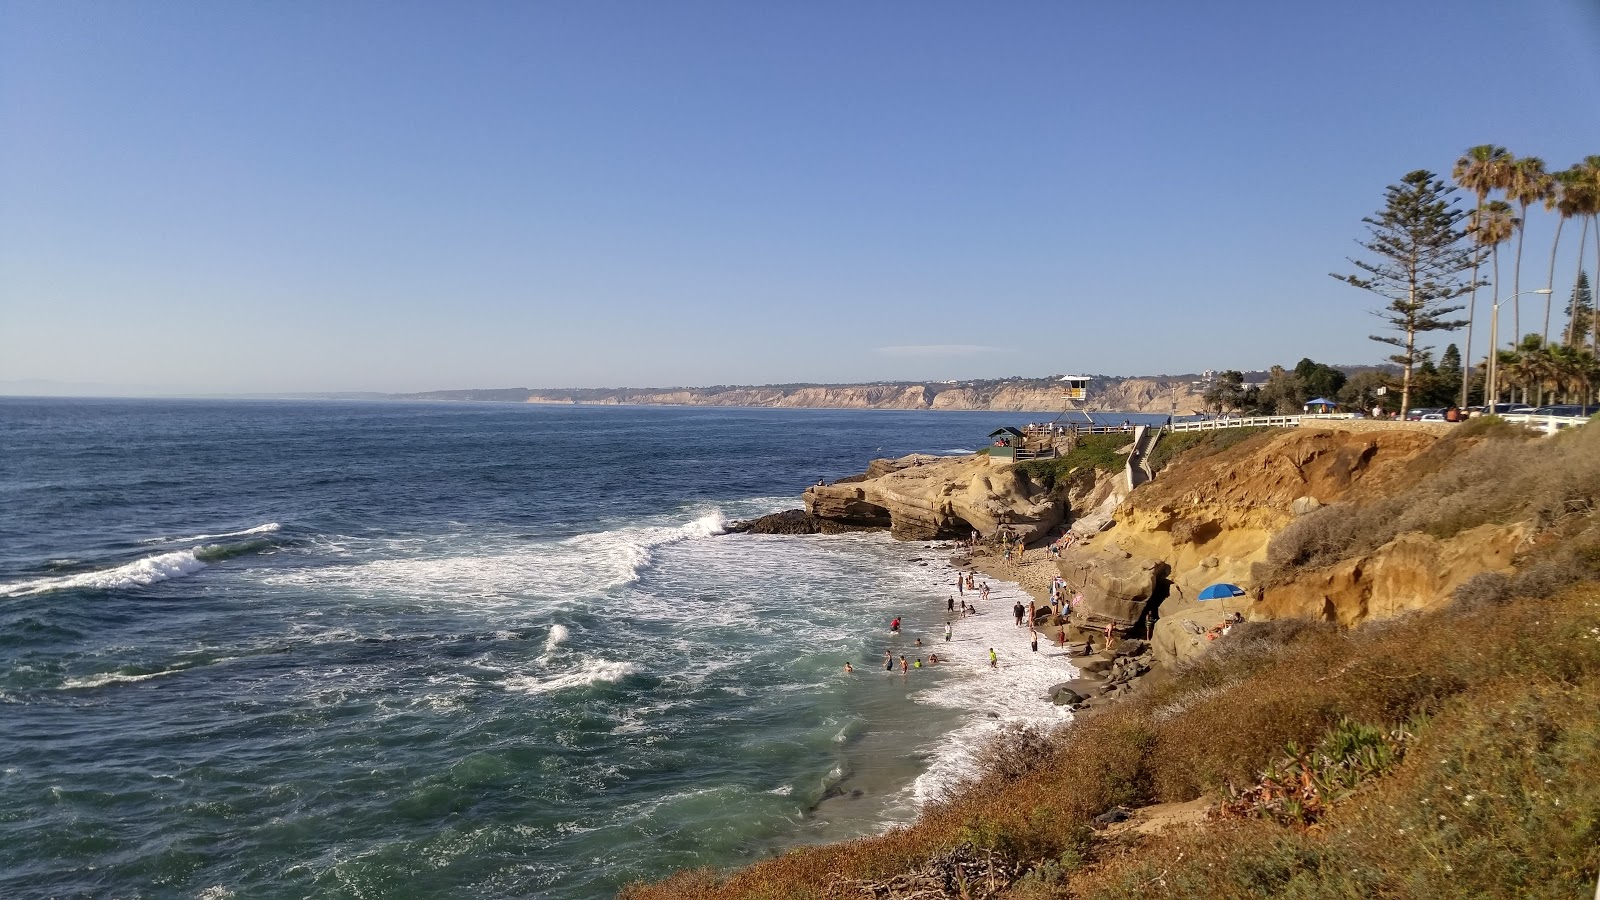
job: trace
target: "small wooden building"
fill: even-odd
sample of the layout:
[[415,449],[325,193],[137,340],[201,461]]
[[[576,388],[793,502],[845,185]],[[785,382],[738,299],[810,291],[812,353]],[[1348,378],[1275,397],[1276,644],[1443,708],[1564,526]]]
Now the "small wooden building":
[[1016,451],[1023,446],[1024,438],[1022,432],[1015,428],[1006,425],[989,434],[989,455],[992,460],[1003,460],[1008,462],[1016,460]]

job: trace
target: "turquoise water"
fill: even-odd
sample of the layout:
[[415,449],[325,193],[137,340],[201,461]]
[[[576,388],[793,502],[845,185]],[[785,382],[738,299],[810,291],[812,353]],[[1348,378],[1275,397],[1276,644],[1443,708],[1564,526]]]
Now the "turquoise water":
[[[1007,708],[1012,686],[973,691],[976,666],[948,665],[903,677],[881,671],[882,652],[941,632],[949,576],[940,551],[875,535],[789,538],[719,534],[725,521],[794,506],[805,483],[859,471],[871,457],[974,448],[997,422],[996,414],[526,407],[511,405],[9,400],[0,408],[0,897],[605,897],[631,879],[660,877],[681,866],[740,864],[794,844],[865,834],[907,819],[966,763],[959,737],[989,710]],[[946,655],[974,659],[988,641],[972,627]],[[891,639],[885,623],[904,615],[906,635]]]

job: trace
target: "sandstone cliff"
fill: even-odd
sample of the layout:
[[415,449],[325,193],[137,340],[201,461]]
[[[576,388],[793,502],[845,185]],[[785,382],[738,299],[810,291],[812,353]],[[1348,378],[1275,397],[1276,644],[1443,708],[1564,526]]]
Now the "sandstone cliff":
[[[544,404],[657,405],[804,408],[986,410],[1024,412],[1059,412],[1064,408],[1059,384],[1046,378],[1026,381],[979,381],[953,385],[937,383],[889,383],[883,384],[638,389],[629,388],[564,391],[531,391],[526,402]],[[1087,410],[1186,414],[1201,407],[1201,399],[1188,380],[1148,378],[1093,379]]]
[[809,488],[804,495],[805,511],[814,517],[853,526],[887,525],[895,536],[904,539],[966,538],[973,529],[990,536],[1004,523],[1025,540],[1039,540],[1061,524],[1067,513],[1067,498],[1012,465],[995,466],[983,455],[950,458],[912,455],[898,460],[874,460],[865,478]]

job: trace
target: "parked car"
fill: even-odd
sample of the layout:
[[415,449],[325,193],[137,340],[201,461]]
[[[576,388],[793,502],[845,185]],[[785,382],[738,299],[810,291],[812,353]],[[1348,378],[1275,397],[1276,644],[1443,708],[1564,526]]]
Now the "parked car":
[[1430,415],[1436,415],[1442,421],[1443,408],[1415,408],[1408,411],[1406,418],[1411,421],[1419,421],[1423,420]]
[[1535,408],[1532,412],[1533,415],[1546,415],[1576,417],[1588,417],[1600,411],[1600,406],[1585,406],[1573,404],[1559,404]]

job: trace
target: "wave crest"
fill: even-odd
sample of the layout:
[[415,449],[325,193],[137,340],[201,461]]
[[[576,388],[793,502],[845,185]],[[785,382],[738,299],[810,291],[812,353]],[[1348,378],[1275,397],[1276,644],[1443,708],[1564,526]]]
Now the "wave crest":
[[195,549],[157,554],[139,559],[114,568],[71,575],[51,577],[0,585],[0,597],[17,597],[69,589],[109,589],[144,586],[193,573],[205,567],[206,563],[197,557]]
[[513,677],[502,683],[507,690],[530,694],[544,694],[571,688],[583,687],[599,683],[617,682],[638,670],[634,663],[603,660],[593,660],[584,663],[577,672],[546,678],[526,675]]
[[179,537],[165,537],[149,539],[141,543],[183,543],[197,541],[204,541],[273,533],[281,530],[281,524],[276,522],[271,522],[236,531],[213,534],[202,534]]
[[553,625],[545,643],[544,648],[546,652],[552,651],[571,636],[569,630],[566,626],[559,624]]

